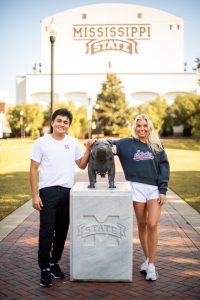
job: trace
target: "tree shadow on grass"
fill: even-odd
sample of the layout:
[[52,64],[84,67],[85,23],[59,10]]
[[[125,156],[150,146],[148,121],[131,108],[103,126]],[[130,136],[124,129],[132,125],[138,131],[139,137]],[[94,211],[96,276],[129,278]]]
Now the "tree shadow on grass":
[[169,187],[177,194],[196,210],[200,213],[200,171],[175,171],[171,172],[170,177]]

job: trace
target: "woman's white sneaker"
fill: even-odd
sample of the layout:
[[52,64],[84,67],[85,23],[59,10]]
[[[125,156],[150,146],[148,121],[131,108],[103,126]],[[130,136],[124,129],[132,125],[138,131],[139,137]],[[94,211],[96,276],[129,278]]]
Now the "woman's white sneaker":
[[147,272],[149,260],[149,258],[147,258],[145,262],[140,266],[140,272]]
[[150,280],[154,281],[158,279],[158,273],[157,273],[154,265],[150,263],[148,266],[146,278],[146,280]]

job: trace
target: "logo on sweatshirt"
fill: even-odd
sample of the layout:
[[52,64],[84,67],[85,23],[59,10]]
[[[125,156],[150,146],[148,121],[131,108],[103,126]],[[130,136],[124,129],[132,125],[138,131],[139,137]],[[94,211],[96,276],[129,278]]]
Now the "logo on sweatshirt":
[[143,152],[139,150],[137,150],[137,151],[134,155],[133,159],[136,161],[151,160],[155,159],[154,158],[153,154],[151,152],[147,151],[148,152]]
[[69,145],[64,145],[65,149],[69,149]]

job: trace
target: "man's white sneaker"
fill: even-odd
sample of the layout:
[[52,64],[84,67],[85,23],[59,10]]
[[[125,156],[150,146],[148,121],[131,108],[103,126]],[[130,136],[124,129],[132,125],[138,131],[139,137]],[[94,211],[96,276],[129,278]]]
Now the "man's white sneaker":
[[148,267],[147,271],[146,280],[150,280],[154,281],[158,279],[158,274],[155,269],[155,266],[153,264],[149,264]]
[[140,272],[147,272],[149,259],[147,258],[145,262],[140,266]]

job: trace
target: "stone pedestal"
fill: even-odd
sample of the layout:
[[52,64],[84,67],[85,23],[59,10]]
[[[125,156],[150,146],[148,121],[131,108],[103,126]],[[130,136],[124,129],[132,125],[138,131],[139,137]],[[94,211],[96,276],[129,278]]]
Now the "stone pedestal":
[[133,215],[132,196],[130,184],[127,182],[116,182],[117,189],[108,189],[108,182],[103,182],[97,183],[95,189],[88,189],[88,182],[77,182],[71,191],[70,224],[70,280],[75,281],[132,281],[132,233]]

